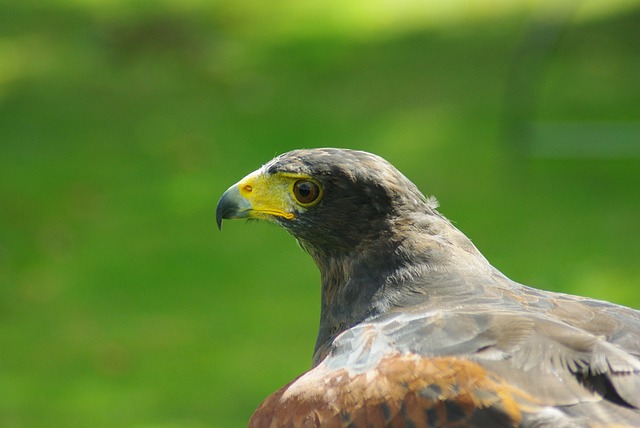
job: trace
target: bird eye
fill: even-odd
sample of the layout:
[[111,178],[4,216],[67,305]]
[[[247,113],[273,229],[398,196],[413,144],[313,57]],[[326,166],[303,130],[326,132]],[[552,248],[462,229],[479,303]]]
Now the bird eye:
[[299,180],[294,183],[293,187],[293,191],[294,195],[298,202],[304,205],[310,204],[314,202],[319,198],[320,194],[320,190],[319,186],[315,183],[311,181],[305,180]]

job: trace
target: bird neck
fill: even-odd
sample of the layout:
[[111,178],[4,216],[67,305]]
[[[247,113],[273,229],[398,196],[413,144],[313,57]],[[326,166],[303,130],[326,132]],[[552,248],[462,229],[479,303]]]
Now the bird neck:
[[493,269],[468,238],[445,220],[441,227],[421,227],[412,223],[411,231],[403,231],[401,227],[395,229],[397,234],[367,244],[349,252],[327,254],[320,251],[309,251],[320,270],[322,279],[320,324],[314,355],[314,365],[321,361],[334,338],[344,331],[367,319],[390,311],[396,308],[426,302],[434,296],[445,295],[460,296],[473,293],[473,288],[458,285],[468,281],[461,281],[471,270],[474,275],[490,274]]
[[384,288],[385,277],[367,268],[369,264],[366,257],[349,257],[332,255],[317,262],[321,272],[321,309],[319,330],[314,353],[314,366],[322,359],[318,356],[323,353],[322,349],[329,346],[337,335],[370,317],[382,313],[385,309],[384,297],[381,292]]

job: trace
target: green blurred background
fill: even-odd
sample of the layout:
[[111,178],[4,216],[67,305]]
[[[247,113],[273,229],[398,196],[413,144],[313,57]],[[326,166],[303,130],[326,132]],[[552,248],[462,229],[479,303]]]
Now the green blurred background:
[[223,234],[215,229],[216,198],[230,185],[280,152],[302,147],[335,146],[370,150],[390,160],[426,193],[438,196],[442,212],[471,237],[493,264],[515,280],[546,289],[583,294],[640,308],[640,3],[607,0],[506,2],[497,0],[439,2],[367,1],[43,0],[0,0],[0,427],[241,427],[264,397],[309,367],[318,321],[319,276],[312,262],[283,231],[264,223],[227,222]]

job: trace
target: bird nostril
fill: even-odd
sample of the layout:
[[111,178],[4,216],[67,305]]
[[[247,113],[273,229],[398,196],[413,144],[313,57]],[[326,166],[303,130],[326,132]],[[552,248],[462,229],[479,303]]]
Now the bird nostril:
[[250,185],[244,185],[242,189],[246,192],[250,193],[251,191],[252,193],[252,186]]

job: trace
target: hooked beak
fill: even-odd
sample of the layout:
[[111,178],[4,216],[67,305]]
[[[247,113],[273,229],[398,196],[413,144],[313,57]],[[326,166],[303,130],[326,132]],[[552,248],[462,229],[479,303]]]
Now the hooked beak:
[[223,219],[231,219],[254,218],[272,221],[278,217],[290,220],[295,217],[289,202],[289,194],[292,184],[292,178],[281,175],[265,175],[259,170],[250,174],[229,188],[222,196],[217,206],[216,217],[217,225],[221,229]]
[[235,219],[248,218],[252,210],[252,206],[250,202],[240,194],[240,192],[238,184],[234,184],[223,194],[218,203],[216,210],[216,221],[218,227],[221,231],[223,219]]

